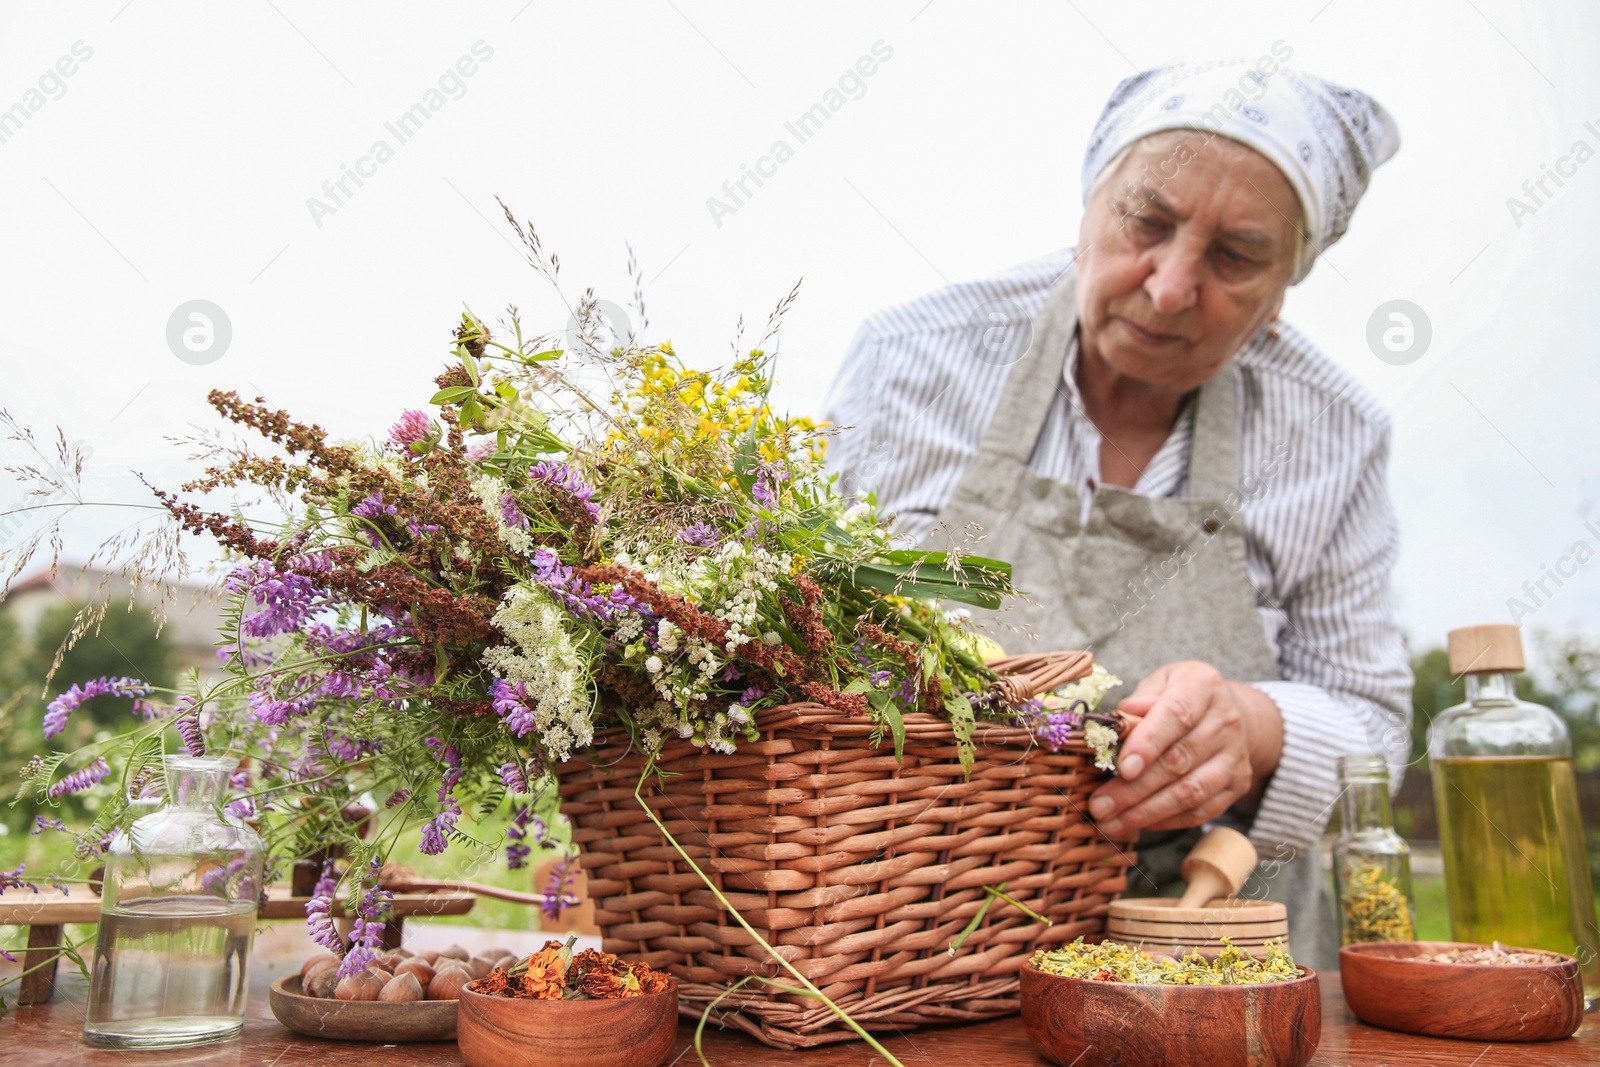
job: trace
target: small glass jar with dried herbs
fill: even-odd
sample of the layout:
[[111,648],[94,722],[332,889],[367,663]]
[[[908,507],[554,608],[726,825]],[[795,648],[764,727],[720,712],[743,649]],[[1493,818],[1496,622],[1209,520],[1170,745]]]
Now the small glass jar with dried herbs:
[[1388,767],[1382,756],[1347,756],[1338,761],[1342,793],[1342,830],[1335,843],[1333,855],[1342,944],[1378,941],[1409,941],[1415,939],[1415,912],[1412,894],[1409,845],[1393,830]]

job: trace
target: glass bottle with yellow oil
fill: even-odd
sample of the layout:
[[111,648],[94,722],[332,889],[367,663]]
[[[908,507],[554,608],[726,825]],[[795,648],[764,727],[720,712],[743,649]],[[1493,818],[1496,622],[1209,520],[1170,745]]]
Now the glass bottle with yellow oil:
[[1459,941],[1504,944],[1566,953],[1580,960],[1586,999],[1592,1008],[1600,997],[1600,934],[1574,774],[1570,736],[1564,721],[1547,707],[1519,700],[1513,678],[1526,668],[1519,630],[1513,625],[1487,625],[1454,630],[1448,635],[1451,672],[1466,677],[1466,702],[1440,713],[1429,727],[1429,749],[1453,938]]

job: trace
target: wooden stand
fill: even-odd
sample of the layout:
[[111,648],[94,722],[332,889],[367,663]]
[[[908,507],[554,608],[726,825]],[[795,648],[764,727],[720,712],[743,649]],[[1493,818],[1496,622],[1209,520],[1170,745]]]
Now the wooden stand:
[[[24,957],[24,972],[18,998],[19,1005],[44,1004],[52,999],[64,925],[69,923],[98,924],[101,906],[100,897],[83,886],[73,886],[64,895],[53,892],[0,901],[0,925],[29,926],[28,947]],[[459,915],[471,911],[477,899],[471,892],[422,892],[394,894],[392,916],[384,928],[382,944],[387,950],[400,947],[405,917],[416,915]],[[273,886],[258,914],[262,920],[304,919],[307,896],[294,896],[287,885]],[[335,918],[346,918],[341,900],[334,899],[332,913]]]

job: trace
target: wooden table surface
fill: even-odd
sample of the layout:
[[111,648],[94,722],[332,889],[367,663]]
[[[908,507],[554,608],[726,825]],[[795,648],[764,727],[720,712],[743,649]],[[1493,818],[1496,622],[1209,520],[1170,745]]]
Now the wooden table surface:
[[[302,1064],[445,1067],[463,1063],[454,1043],[383,1046],[313,1039],[286,1030],[271,1015],[265,988],[276,976],[298,968],[298,963],[259,959],[252,967],[252,998],[242,1037],[235,1042],[166,1051],[128,1052],[91,1049],[80,1042],[87,986],[77,973],[63,974],[55,1001],[38,1007],[14,1008],[0,1017],[0,1060],[24,1067],[89,1064],[212,1065],[291,1067]],[[1338,990],[1337,976],[1323,976],[1323,1035],[1313,1064],[1411,1067],[1456,1064],[1484,1067],[1600,1065],[1600,1013],[1591,1014],[1575,1038],[1544,1044],[1490,1044],[1416,1037],[1369,1027],[1353,1019]],[[1037,1067],[1046,1063],[1029,1046],[1018,1017],[984,1023],[925,1029],[883,1039],[886,1046],[908,1067],[979,1065],[986,1067]],[[863,1066],[883,1062],[860,1041],[792,1053],[771,1049],[736,1031],[716,1032],[708,1026],[704,1049],[713,1067],[773,1067],[786,1064]],[[691,1046],[693,1023],[680,1026],[679,1045],[671,1063],[684,1067],[698,1063]]]

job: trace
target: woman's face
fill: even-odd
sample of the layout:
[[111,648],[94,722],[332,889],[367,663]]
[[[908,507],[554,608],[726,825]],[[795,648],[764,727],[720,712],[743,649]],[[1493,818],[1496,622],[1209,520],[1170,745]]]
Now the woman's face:
[[1212,378],[1279,308],[1293,272],[1301,207],[1285,176],[1261,154],[1233,140],[1182,129],[1156,134],[1134,143],[1112,174],[1093,189],[1079,229],[1077,298],[1084,358],[1097,370],[1108,370],[1165,391],[1184,393]]

